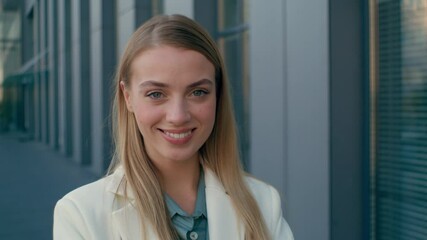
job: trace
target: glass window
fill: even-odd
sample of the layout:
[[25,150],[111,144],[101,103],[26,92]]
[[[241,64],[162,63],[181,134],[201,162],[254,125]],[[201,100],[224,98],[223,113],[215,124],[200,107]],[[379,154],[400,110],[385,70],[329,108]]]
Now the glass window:
[[399,1],[391,0],[371,1],[371,7],[374,12],[372,20],[375,31],[374,56],[375,67],[371,86],[373,86],[372,97],[372,133],[373,193],[373,232],[372,239],[383,240],[427,239],[427,1],[421,0],[405,0]]
[[22,107],[22,103],[19,94],[22,89],[22,85],[19,84],[19,78],[13,75],[19,70],[21,63],[21,49],[20,45],[21,37],[21,21],[19,9],[16,8],[12,9],[5,8],[5,9],[0,10],[0,132],[9,128],[24,128],[22,120],[20,117]]
[[228,77],[231,84],[231,90],[238,129],[240,144],[240,151],[244,166],[248,166],[249,136],[249,119],[248,106],[249,98],[248,59],[248,27],[247,0],[218,0],[218,26],[217,41],[224,57],[228,73]]

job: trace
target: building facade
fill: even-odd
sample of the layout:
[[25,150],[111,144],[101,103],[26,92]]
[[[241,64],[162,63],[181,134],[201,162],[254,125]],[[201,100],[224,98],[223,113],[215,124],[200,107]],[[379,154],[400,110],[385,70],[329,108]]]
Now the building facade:
[[297,239],[307,240],[316,239],[427,239],[425,215],[427,207],[427,188],[425,120],[427,79],[425,75],[427,6],[422,0],[341,1],[337,0],[275,0],[269,1],[243,0],[90,0],[34,0],[12,1],[3,0],[3,13],[7,12],[15,25],[14,31],[0,29],[16,48],[15,55],[2,53],[2,87],[2,112],[1,129],[12,128],[26,133],[29,138],[44,143],[100,176],[105,173],[112,155],[110,120],[112,93],[112,82],[118,60],[131,33],[145,21],[156,14],[183,14],[201,23],[217,41],[226,62],[238,125],[243,164],[251,174],[274,185],[282,195],[284,213]]

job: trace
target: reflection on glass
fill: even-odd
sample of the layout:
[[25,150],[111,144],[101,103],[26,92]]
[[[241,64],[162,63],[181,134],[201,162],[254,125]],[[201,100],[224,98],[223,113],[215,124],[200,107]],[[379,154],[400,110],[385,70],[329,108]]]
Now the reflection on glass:
[[427,181],[427,1],[419,0],[404,0],[402,1],[378,1],[378,62],[379,66],[376,99],[376,139],[375,206],[375,234],[374,239],[427,239]]
[[221,0],[218,3],[218,16],[219,39],[217,39],[220,49],[223,54],[228,73],[228,77],[231,84],[231,93],[233,98],[234,108],[238,129],[240,145],[240,150],[243,162],[246,168],[248,163],[249,139],[249,118],[248,108],[249,96],[248,55],[248,31],[247,22],[248,18],[247,13],[247,0],[233,0],[229,1]]
[[20,63],[20,51],[19,47],[20,29],[20,21],[19,17],[18,12],[4,11],[0,11],[0,84],[4,81],[5,77],[13,73],[19,69]]
[[17,117],[15,112],[13,106],[17,104],[17,93],[19,90],[15,83],[16,78],[8,77],[18,71],[21,63],[20,40],[20,16],[17,10],[1,9],[0,12],[0,131],[5,130],[10,127],[12,120]]

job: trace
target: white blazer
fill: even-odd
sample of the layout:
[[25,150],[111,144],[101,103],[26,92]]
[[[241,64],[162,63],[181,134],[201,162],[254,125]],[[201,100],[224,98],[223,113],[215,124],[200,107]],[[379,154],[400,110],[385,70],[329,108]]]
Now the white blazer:
[[[133,203],[133,193],[127,188],[128,201],[124,197],[124,187],[121,183],[124,173],[123,168],[118,168],[113,174],[97,181],[81,187],[69,193],[57,202],[54,213],[53,235],[55,240],[120,240],[131,240],[142,239],[140,228],[140,220]],[[209,240],[244,240],[244,227],[238,220],[236,213],[233,208],[231,200],[216,176],[211,170],[205,168],[206,199],[209,234]],[[247,183],[259,206],[273,240],[294,240],[293,236],[288,224],[282,216],[281,201],[278,193],[273,187],[251,177],[246,177]],[[153,229],[147,227],[147,237],[151,240],[160,240]]]

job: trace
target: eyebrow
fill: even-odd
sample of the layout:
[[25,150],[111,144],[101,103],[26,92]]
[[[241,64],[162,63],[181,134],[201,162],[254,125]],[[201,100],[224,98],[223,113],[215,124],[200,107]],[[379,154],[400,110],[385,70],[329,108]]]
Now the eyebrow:
[[140,88],[152,86],[159,87],[166,87],[169,85],[160,82],[149,80],[150,81],[145,81],[139,84],[139,86]]
[[[139,86],[140,88],[152,86],[157,87],[164,88],[168,87],[168,84],[151,80],[150,80],[140,83]],[[202,79],[200,80],[195,82],[187,86],[187,89],[196,87],[204,84],[213,85],[213,83],[211,80],[207,79]]]
[[213,85],[213,82],[211,80],[207,79],[202,79],[189,85],[187,88],[192,88],[205,84],[207,84],[211,86]]

